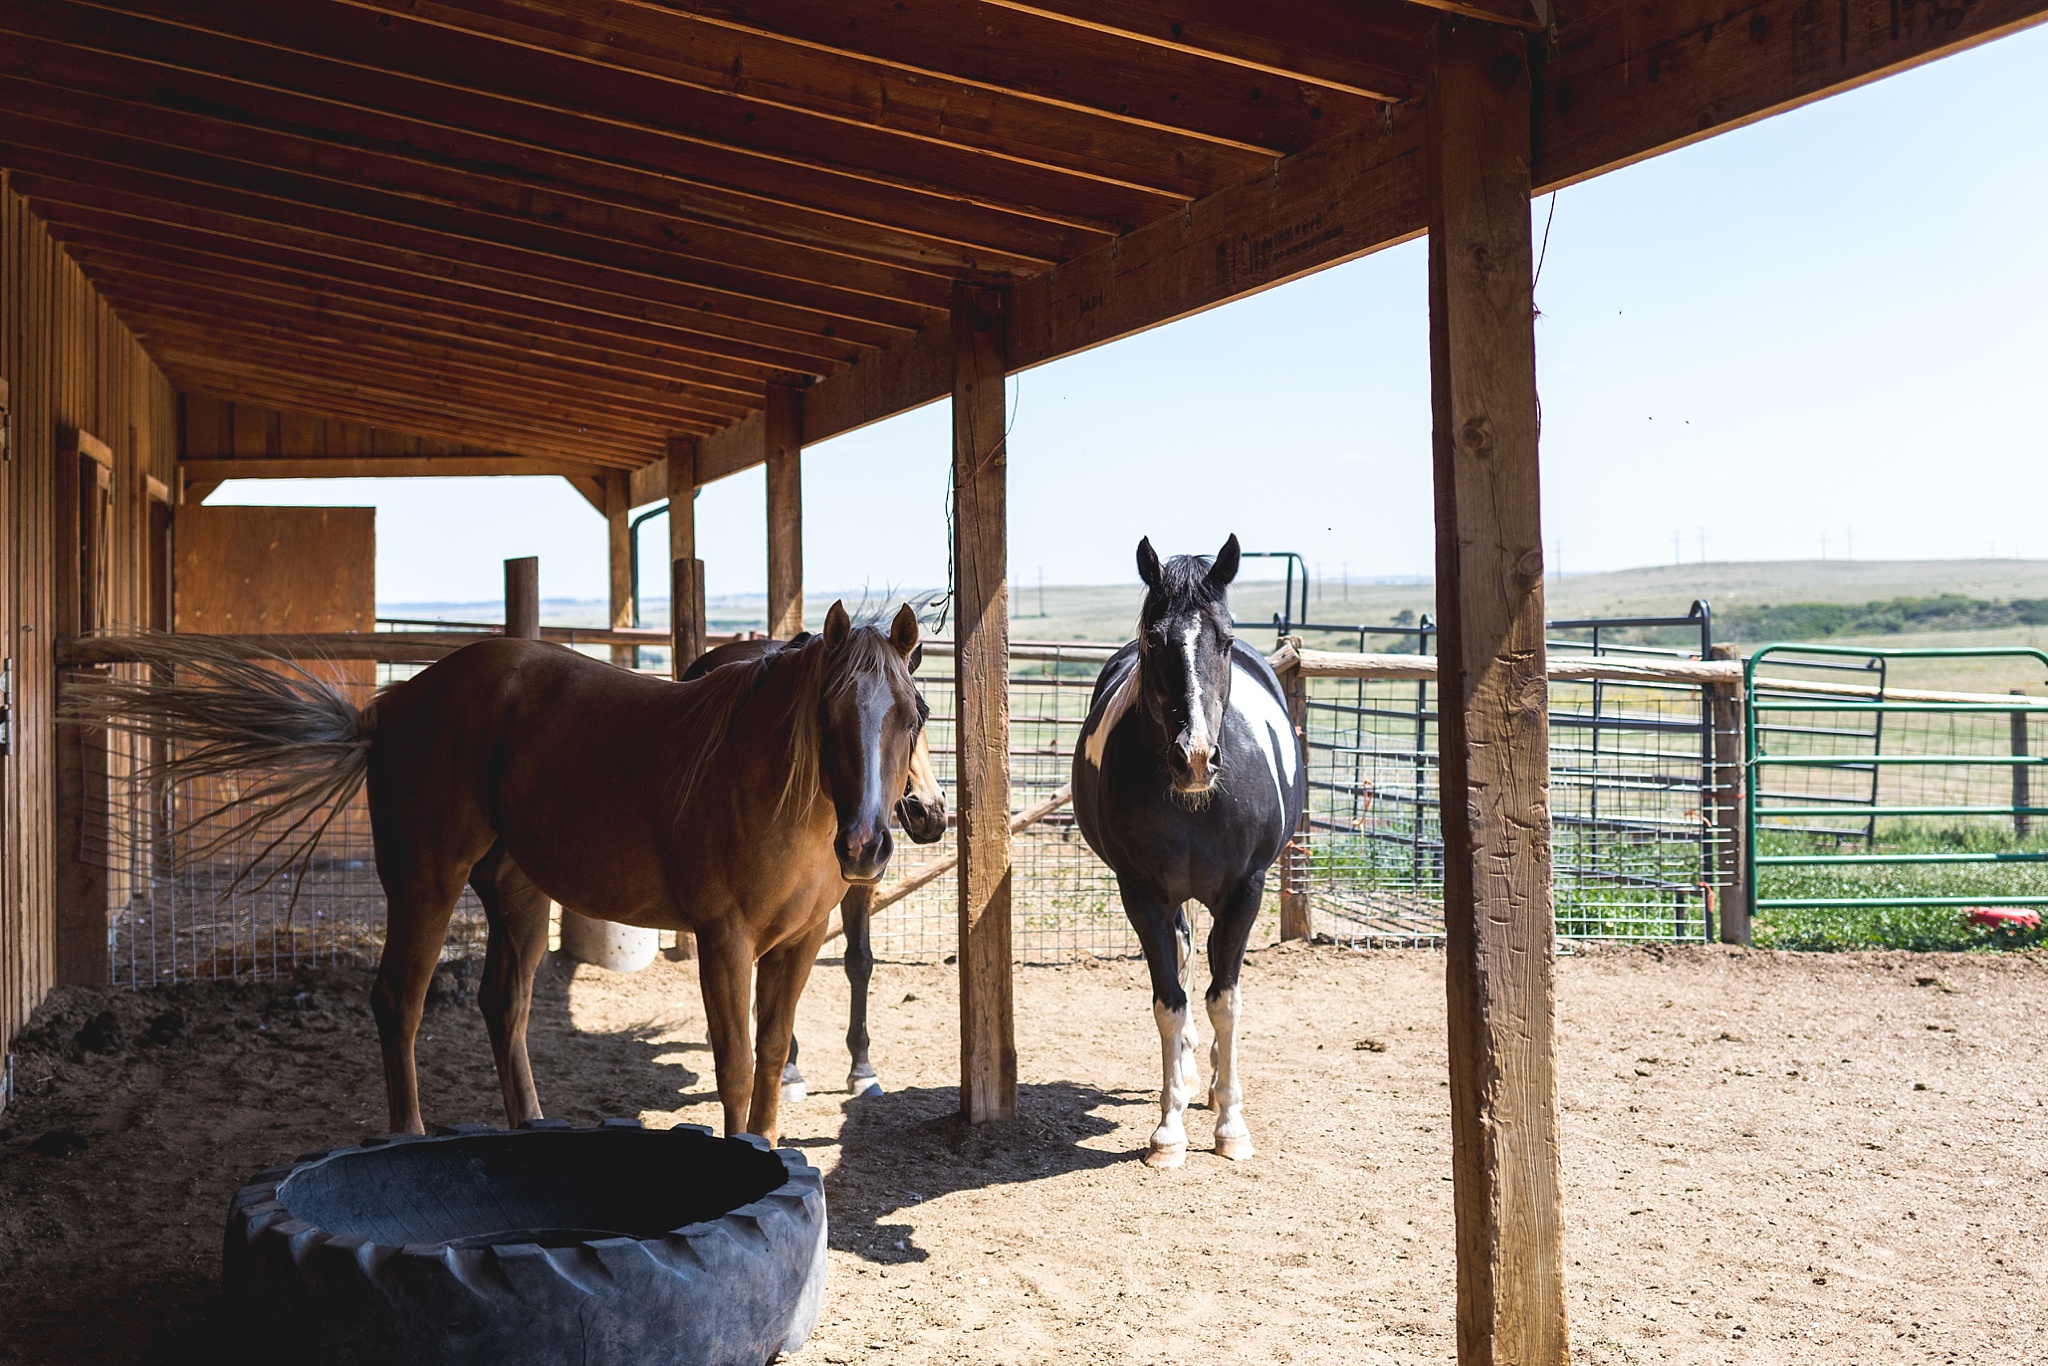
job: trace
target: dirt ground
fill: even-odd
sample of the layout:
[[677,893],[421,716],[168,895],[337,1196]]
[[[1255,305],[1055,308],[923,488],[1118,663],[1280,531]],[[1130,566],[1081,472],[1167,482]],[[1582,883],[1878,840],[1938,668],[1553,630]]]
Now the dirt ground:
[[[1122,961],[1019,970],[1017,990],[1022,1119],[971,1131],[954,1118],[957,1008],[951,968],[884,965],[875,976],[875,1056],[889,1094],[855,1101],[842,1092],[845,979],[821,964],[800,1017],[812,1098],[786,1112],[786,1137],[827,1173],[832,1248],[826,1313],[797,1363],[1442,1362],[1453,1358],[1450,1196],[1440,955],[1283,947],[1254,952],[1246,968],[1247,1112],[1260,1153],[1239,1166],[1195,1150],[1180,1171],[1153,1172],[1137,1160],[1156,1112],[1157,1048],[1139,964]],[[2048,1118],[2043,1032],[2048,960],[2038,956],[1779,955],[1736,951],[1605,949],[1561,961],[1560,1016],[1569,1292],[1575,1355],[1580,1362],[2016,1362],[2048,1359],[2041,1292]],[[259,1167],[379,1128],[383,1104],[361,975],[335,970],[286,984],[60,993],[19,1045],[19,1096],[0,1120],[0,1360],[46,1363],[209,1360],[222,1223],[230,1192]],[[551,965],[544,973],[533,1051],[544,1102],[555,1115],[715,1123],[698,997],[687,965],[663,963],[633,977]],[[430,1123],[498,1117],[481,1019],[452,978],[421,1042]],[[1207,1111],[1195,1112],[1190,1143],[1206,1142]]]

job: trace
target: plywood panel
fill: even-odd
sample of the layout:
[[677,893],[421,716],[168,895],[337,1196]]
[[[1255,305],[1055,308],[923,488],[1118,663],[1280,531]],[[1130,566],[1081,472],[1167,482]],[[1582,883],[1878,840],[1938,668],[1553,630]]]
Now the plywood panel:
[[174,630],[220,634],[368,631],[375,630],[374,508],[199,506],[181,509],[176,536]]

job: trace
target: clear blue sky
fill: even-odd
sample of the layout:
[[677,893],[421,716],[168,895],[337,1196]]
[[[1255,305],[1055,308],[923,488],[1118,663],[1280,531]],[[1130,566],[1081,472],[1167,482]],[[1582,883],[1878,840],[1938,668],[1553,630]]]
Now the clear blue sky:
[[[2048,367],[2048,30],[2035,29],[1559,193],[1537,293],[1546,537],[1570,573],[1699,558],[1765,560],[1853,554],[1857,558],[2048,557],[2048,425],[2040,415]],[[1144,533],[1165,551],[1209,550],[1234,530],[1249,548],[1298,550],[1331,575],[1428,574],[1432,560],[1424,245],[1419,241],[1012,379],[1011,559],[1019,579],[1062,583],[1134,582],[1131,549]],[[540,554],[546,596],[602,597],[605,583],[602,520],[559,479],[230,483],[212,501],[377,504],[382,601],[495,599],[506,556]],[[948,415],[942,403],[805,451],[806,577],[812,589],[915,588],[944,582]],[[712,594],[760,591],[766,570],[759,471],[711,485],[698,498],[699,541]],[[648,526],[650,559],[666,554],[660,523]],[[1533,204],[1539,238],[1552,203]]]

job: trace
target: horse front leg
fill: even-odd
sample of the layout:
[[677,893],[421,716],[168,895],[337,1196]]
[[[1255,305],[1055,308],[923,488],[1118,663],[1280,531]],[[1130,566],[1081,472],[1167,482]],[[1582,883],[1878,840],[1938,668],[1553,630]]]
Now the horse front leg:
[[1236,1162],[1253,1156],[1254,1149],[1242,1111],[1243,1092],[1239,1076],[1237,1050],[1241,1000],[1239,982],[1243,954],[1262,902],[1265,873],[1262,869],[1234,888],[1214,915],[1208,945],[1211,979],[1205,1000],[1214,1038],[1211,1051],[1212,1071],[1208,1102],[1215,1115],[1215,1153]]
[[1158,1168],[1178,1167],[1185,1159],[1187,1144],[1184,1118],[1197,1074],[1194,1066],[1192,1024],[1183,976],[1187,958],[1186,921],[1180,908],[1156,893],[1120,884],[1126,912],[1143,946],[1153,988],[1153,1008],[1160,1039],[1163,1077],[1160,1120],[1150,1138],[1144,1162]]
[[882,1095],[883,1089],[870,1058],[870,1039],[868,1025],[869,994],[874,965],[870,931],[871,925],[870,908],[875,893],[872,884],[852,885],[841,904],[845,943],[844,965],[850,988],[849,1025],[846,1040],[851,1060],[847,1088],[851,1096]]
[[778,1136],[781,1089],[775,1063],[788,1056],[797,1004],[824,937],[825,923],[822,917],[812,931],[794,943],[782,945],[762,956],[758,966],[756,998],[756,1065],[747,1130],[773,1143]]
[[[752,940],[744,935],[727,930],[723,932],[699,931],[697,944],[700,980],[714,1065],[715,1082],[723,1110],[724,1129],[727,1136],[750,1131],[747,1127],[747,1103],[755,1081],[754,1059],[749,1036],[749,989],[754,956]],[[771,1078],[779,1074],[779,1060],[768,1073]]]

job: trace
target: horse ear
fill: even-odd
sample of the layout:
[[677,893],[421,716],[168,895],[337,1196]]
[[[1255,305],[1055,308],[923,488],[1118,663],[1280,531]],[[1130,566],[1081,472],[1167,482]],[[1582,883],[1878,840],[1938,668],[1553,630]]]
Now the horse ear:
[[[892,623],[889,642],[908,660],[919,647],[919,628],[916,614],[906,602],[899,610]],[[915,668],[914,662],[910,667]]]
[[1156,591],[1160,588],[1162,575],[1160,562],[1156,553],[1150,544],[1149,537],[1142,538],[1137,549],[1137,565],[1141,579],[1149,589]]
[[921,640],[912,650],[906,661],[906,667],[908,671],[914,674],[921,666],[923,651],[923,645]]
[[851,634],[851,619],[842,601],[835,601],[827,615],[824,631],[824,638],[828,649],[836,649],[843,645]]
[[1212,589],[1220,592],[1234,580],[1240,565],[1240,547],[1238,538],[1233,532],[1215,557],[1207,577],[1207,582]]

